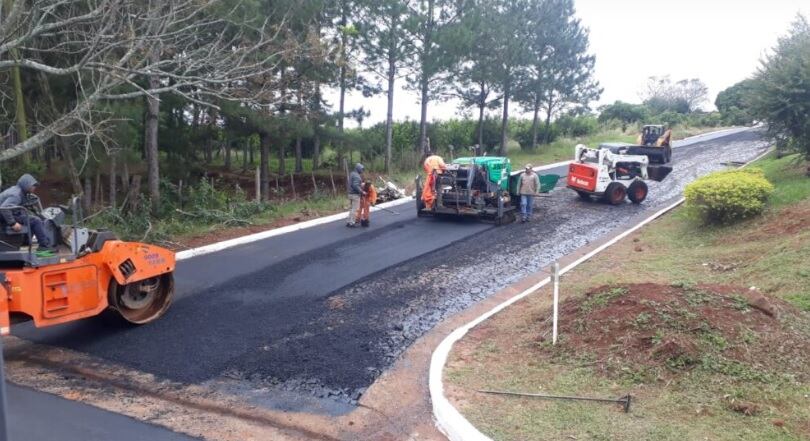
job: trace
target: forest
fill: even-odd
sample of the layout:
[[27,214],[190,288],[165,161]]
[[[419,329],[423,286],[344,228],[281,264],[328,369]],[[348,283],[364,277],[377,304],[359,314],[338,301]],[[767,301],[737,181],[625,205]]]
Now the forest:
[[[476,143],[492,154],[506,155],[511,148],[537,152],[560,136],[583,136],[609,127],[623,130],[650,117],[671,125],[723,125],[723,116],[700,110],[707,97],[707,87],[698,79],[651,78],[640,106],[622,103],[591,109],[603,90],[594,77],[595,55],[589,52],[589,33],[576,16],[573,0],[187,0],[171,2],[143,0],[1,0],[0,11],[0,173],[4,188],[26,171],[38,177],[53,198],[81,195],[86,216],[100,224],[132,234],[170,238],[152,223],[248,225],[252,216],[279,209],[281,201],[315,200],[342,195],[346,167],[360,160],[381,175],[414,171],[422,154],[429,150],[457,156]],[[387,113],[383,122],[367,127],[368,110],[346,106],[348,93],[386,97]],[[419,96],[420,120],[394,120],[394,108],[408,97],[395,94],[400,85]],[[430,115],[431,104],[451,99],[459,103],[458,116]]]

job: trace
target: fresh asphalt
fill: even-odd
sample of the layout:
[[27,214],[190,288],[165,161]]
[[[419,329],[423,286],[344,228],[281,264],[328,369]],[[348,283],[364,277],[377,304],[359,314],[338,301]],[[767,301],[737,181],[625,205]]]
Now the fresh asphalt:
[[53,440],[70,441],[140,441],[144,440],[157,441],[193,441],[190,437],[172,432],[163,428],[147,424],[125,416],[100,409],[81,403],[64,399],[53,395],[7,383],[9,434],[9,441],[49,441]]
[[[507,262],[525,246],[520,224],[496,229],[491,224],[416,218],[414,202],[392,208],[399,214],[380,211],[373,213],[371,228],[346,229],[343,222],[335,222],[263,240],[179,262],[176,274],[176,302],[164,318],[144,327],[111,327],[106,320],[94,319],[35,331],[31,326],[16,326],[15,335],[37,342],[74,349],[164,378],[185,383],[215,382],[223,378],[250,385],[277,386],[279,395],[293,393],[353,402],[411,341],[444,317],[521,276],[533,268],[509,271],[509,265],[498,267],[498,261]],[[717,136],[698,138],[674,151],[675,164],[693,171],[672,178],[673,191],[652,187],[651,196],[661,197],[649,205],[618,207],[579,203],[565,190],[556,191],[547,216],[535,223],[533,236],[537,241],[551,240],[569,228],[586,242],[607,231],[614,218],[635,215],[639,210],[652,209],[680,194],[683,184],[710,169],[702,166],[708,160],[749,160],[756,149],[720,148],[726,143],[756,143],[759,134],[730,132]],[[548,246],[548,259],[566,250]],[[454,277],[462,280],[444,287],[442,282]],[[566,165],[556,169],[542,172],[564,174]],[[580,215],[591,216],[590,224],[583,224]],[[422,294],[432,292],[430,302],[423,301]],[[718,148],[717,157],[703,150]],[[476,270],[495,273],[482,277]],[[284,402],[271,404],[285,409]],[[448,305],[442,298],[454,299]]]

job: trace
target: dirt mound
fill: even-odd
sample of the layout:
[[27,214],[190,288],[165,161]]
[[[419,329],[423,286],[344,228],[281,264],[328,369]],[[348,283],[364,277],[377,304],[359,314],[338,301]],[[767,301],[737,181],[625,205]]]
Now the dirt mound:
[[806,367],[810,361],[810,328],[807,317],[787,303],[752,290],[729,286],[636,284],[623,286],[605,286],[594,289],[582,297],[567,300],[560,306],[560,325],[561,345],[554,355],[587,360],[600,368],[609,376],[651,371],[658,377],[669,375],[699,366],[714,371],[756,380],[775,374],[786,374],[804,377],[810,375]]

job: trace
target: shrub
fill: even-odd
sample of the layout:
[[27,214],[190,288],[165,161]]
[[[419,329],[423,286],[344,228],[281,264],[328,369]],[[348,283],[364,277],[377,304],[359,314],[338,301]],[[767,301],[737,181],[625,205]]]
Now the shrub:
[[762,212],[765,203],[774,189],[773,185],[765,178],[761,169],[741,169],[713,173],[696,180],[686,187],[685,194],[688,210],[704,222],[725,224],[730,223],[756,215]]

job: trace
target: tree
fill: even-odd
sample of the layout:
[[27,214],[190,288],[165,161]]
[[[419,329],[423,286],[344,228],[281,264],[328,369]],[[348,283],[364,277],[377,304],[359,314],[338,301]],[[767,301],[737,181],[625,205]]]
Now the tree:
[[598,121],[603,123],[612,120],[620,121],[622,126],[622,132],[626,132],[628,125],[634,123],[644,120],[647,113],[645,106],[627,103],[621,101],[617,101],[612,104],[603,106],[600,110]]
[[449,82],[447,80],[450,75],[450,68],[456,64],[461,55],[458,42],[458,26],[463,10],[463,1],[453,0],[417,0],[408,9],[408,18],[405,28],[408,40],[413,44],[414,68],[407,78],[409,87],[417,90],[420,96],[420,133],[418,147],[424,153],[427,149],[427,112],[429,102],[444,92]]
[[555,114],[563,110],[587,106],[601,95],[602,89],[592,76],[596,58],[588,53],[589,40],[588,31],[575,16],[574,0],[546,0],[536,6],[534,14],[538,24],[531,27],[538,31],[532,40],[531,47],[534,61],[518,94],[520,103],[534,114],[532,129],[533,135],[532,148],[536,147],[540,110],[545,113],[544,143],[550,142],[550,123]]
[[[157,100],[162,94],[174,94],[201,106],[216,107],[219,99],[235,99],[256,105],[272,105],[276,98],[264,91],[275,88],[275,67],[282,55],[295,48],[288,45],[281,30],[284,26],[283,11],[273,10],[259,15],[253,4],[235,4],[231,1],[170,2],[119,0],[65,0],[58,2],[47,0],[15,1],[10,10],[0,16],[0,70],[18,67],[30,75],[41,71],[50,81],[65,78],[73,82],[73,95],[65,109],[51,119],[37,121],[37,133],[0,153],[0,162],[41,147],[54,138],[68,133],[84,135],[87,149],[94,142],[106,143],[109,139],[102,135],[112,119],[102,111],[106,102],[138,99]],[[153,200],[159,199],[159,171],[154,144],[148,144],[149,191]],[[255,100],[256,95],[263,97],[263,103]],[[9,56],[15,50],[19,56]]]
[[789,146],[803,152],[806,158],[810,160],[810,94],[810,23],[804,15],[798,15],[787,35],[780,38],[772,53],[766,56],[754,77],[752,85],[751,108],[753,114],[768,123],[769,129],[777,137],[785,140]]
[[734,125],[745,125],[751,123],[754,118],[750,111],[750,102],[754,89],[755,83],[753,79],[746,79],[729,87],[718,94],[715,101],[715,105],[722,115],[725,122]]
[[684,79],[673,83],[669,76],[658,77],[654,76],[648,78],[648,82],[645,89],[641,94],[644,104],[656,113],[662,113],[667,111],[685,114],[699,110],[700,106],[708,100],[708,88],[700,79]]
[[501,140],[499,148],[499,155],[504,156],[506,151],[508,128],[510,99],[519,83],[526,67],[531,63],[532,54],[523,35],[530,35],[534,31],[543,27],[542,20],[531,20],[542,18],[530,15],[530,6],[533,2],[520,0],[501,0],[492,2],[484,2],[483,9],[490,12],[485,14],[486,22],[494,28],[493,35],[495,66],[495,75],[501,80],[499,85],[502,96],[502,107]]
[[409,9],[413,7],[411,0],[364,0],[361,11],[360,34],[360,45],[365,56],[365,66],[379,78],[383,79],[386,84],[387,109],[385,127],[385,154],[384,169],[386,173],[390,172],[391,166],[393,138],[393,114],[395,83],[399,76],[400,70],[411,57],[412,46],[406,37],[405,27]]

